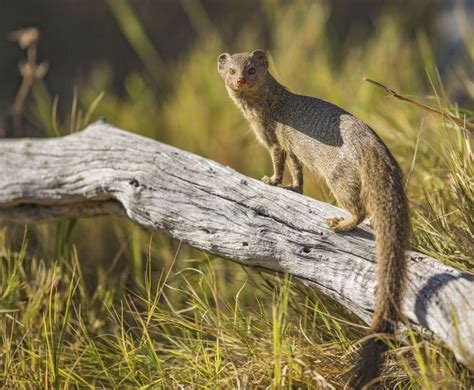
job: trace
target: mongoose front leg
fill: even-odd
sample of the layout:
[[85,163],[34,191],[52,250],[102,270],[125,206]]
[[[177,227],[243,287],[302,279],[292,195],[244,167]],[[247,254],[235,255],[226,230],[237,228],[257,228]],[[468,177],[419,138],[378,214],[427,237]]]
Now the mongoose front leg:
[[294,191],[298,193],[303,193],[303,169],[301,161],[292,153],[289,153],[288,158],[288,162],[290,173],[292,177],[292,185],[288,186],[281,186],[284,188]]
[[272,145],[269,149],[271,155],[273,166],[274,173],[271,177],[265,176],[261,179],[264,182],[271,185],[277,185],[281,184],[283,177],[285,163],[286,155],[285,151],[278,145]]

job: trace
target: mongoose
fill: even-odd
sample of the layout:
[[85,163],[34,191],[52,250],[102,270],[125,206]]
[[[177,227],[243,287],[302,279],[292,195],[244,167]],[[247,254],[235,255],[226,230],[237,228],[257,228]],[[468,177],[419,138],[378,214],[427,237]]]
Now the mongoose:
[[[218,56],[217,66],[219,74],[223,77],[229,96],[240,109],[252,128],[258,141],[269,150],[273,164],[273,175],[261,178],[265,183],[281,186],[286,160],[292,177],[292,185],[286,188],[302,193],[303,187],[303,164],[311,170],[319,172],[325,179],[339,205],[351,213],[350,219],[334,218],[328,220],[329,227],[336,232],[344,232],[354,229],[369,215],[375,232],[376,242],[377,276],[376,305],[371,330],[375,333],[394,333],[397,320],[401,319],[400,306],[406,275],[406,252],[410,228],[407,199],[405,194],[401,169],[384,143],[370,127],[340,107],[321,99],[295,94],[280,84],[269,72],[266,53],[258,49],[252,52],[233,54],[224,53]],[[358,389],[379,375],[387,345],[373,336],[360,347],[359,362],[352,377],[352,385]]]

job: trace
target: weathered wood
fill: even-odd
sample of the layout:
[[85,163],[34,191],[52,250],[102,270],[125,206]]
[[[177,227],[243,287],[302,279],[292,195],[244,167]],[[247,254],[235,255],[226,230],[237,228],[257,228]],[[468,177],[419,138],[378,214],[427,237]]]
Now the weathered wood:
[[[113,127],[103,122],[97,122],[81,132],[60,138],[7,140],[0,140],[0,219],[30,222],[46,221],[60,218],[111,214],[125,216],[141,226],[162,231],[194,247],[246,265],[269,271],[287,272],[305,284],[314,287],[343,304],[366,321],[370,321],[374,306],[375,268],[374,241],[369,229],[364,226],[349,233],[336,234],[328,229],[325,222],[327,218],[347,214],[338,208],[286,190],[270,186],[240,174],[230,168],[204,158]],[[453,350],[458,360],[474,368],[474,275],[462,272],[419,253],[410,252],[409,281],[403,311],[413,324],[429,329]]]

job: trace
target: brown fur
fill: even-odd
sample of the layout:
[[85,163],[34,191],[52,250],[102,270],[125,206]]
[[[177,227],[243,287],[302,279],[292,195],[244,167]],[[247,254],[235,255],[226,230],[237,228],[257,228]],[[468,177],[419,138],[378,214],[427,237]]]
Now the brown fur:
[[[376,237],[377,281],[375,313],[371,327],[373,333],[394,333],[397,321],[400,317],[400,307],[406,274],[405,250],[407,246],[410,227],[407,201],[403,187],[403,175],[397,163],[385,145],[371,128],[344,110],[326,101],[311,97],[294,94],[278,83],[269,72],[265,53],[259,50],[249,53],[221,54],[218,59],[218,71],[224,79],[229,95],[246,117],[259,142],[268,149],[272,158],[274,173],[261,179],[268,184],[281,186],[286,160],[294,182],[288,188],[302,193],[303,185],[302,164],[323,175],[340,205],[351,213],[351,219],[334,218],[328,221],[329,226],[336,232],[353,230],[367,216],[371,217]],[[352,386],[361,388],[379,375],[386,347],[384,342],[374,337],[364,343],[359,350],[359,363],[352,378]]]

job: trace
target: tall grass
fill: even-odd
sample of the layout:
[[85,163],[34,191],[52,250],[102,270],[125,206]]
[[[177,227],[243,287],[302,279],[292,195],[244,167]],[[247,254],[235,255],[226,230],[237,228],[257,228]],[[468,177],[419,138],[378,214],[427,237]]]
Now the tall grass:
[[[128,222],[111,217],[29,226],[6,224],[0,226],[0,383],[6,387],[33,388],[101,387],[186,388],[339,388],[345,384],[352,353],[365,331],[364,325],[334,302],[293,283],[288,277],[280,280],[194,250],[160,234],[146,232]],[[142,35],[127,29],[147,62],[145,72],[130,74],[125,83],[125,97],[109,93],[112,68],[105,65],[97,68],[88,81],[71,94],[71,112],[60,118],[58,106],[65,107],[67,98],[53,98],[42,82],[35,85],[28,119],[48,136],[76,131],[100,115],[121,127],[217,160],[255,178],[270,171],[270,162],[266,152],[258,147],[239,113],[227,97],[221,80],[215,70],[218,53],[264,48],[269,50],[272,73],[293,91],[318,96],[337,103],[369,123],[387,143],[407,175],[406,183],[414,224],[413,247],[460,268],[473,271],[473,160],[471,139],[459,127],[392,99],[362,80],[364,75],[387,83],[394,88],[457,115],[474,116],[448,100],[431,53],[429,38],[420,32],[414,41],[402,32],[394,14],[379,18],[373,35],[362,45],[346,45],[336,60],[324,28],[329,11],[323,3],[302,1],[287,5],[279,2],[265,1],[267,16],[272,24],[272,42],[267,49],[258,26],[247,26],[228,48],[213,30],[201,31],[193,49],[172,65],[161,64],[159,79],[149,73],[158,54],[151,54],[148,43],[136,43]],[[457,364],[452,354],[432,339],[409,332],[391,348],[385,381],[388,388],[466,389],[474,387],[472,373]],[[320,178],[307,176],[306,194],[333,203],[334,199]],[[114,10],[123,28],[127,28],[122,6]],[[167,79],[165,90],[155,90],[164,73]],[[473,84],[467,72],[462,72],[466,86]],[[472,47],[474,36],[465,36],[466,47]],[[465,89],[473,101],[472,89]],[[207,25],[196,19],[195,26]]]

